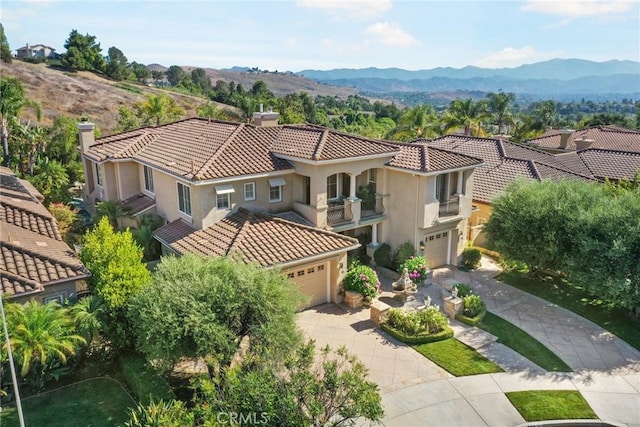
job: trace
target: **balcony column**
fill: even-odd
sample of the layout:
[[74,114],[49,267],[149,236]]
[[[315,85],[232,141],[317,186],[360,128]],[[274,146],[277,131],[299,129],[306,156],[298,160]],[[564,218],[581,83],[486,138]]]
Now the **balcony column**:
[[377,234],[378,224],[377,223],[373,224],[372,225],[372,234],[370,246],[377,247],[378,245],[378,240],[377,242],[378,237]]
[[349,199],[350,201],[354,201],[357,199],[356,194],[356,175],[354,174],[348,174],[350,178],[350,192]]
[[464,173],[463,171],[459,171],[458,173],[457,186],[457,193],[458,195],[462,195],[463,193],[463,181],[464,183],[463,177]]

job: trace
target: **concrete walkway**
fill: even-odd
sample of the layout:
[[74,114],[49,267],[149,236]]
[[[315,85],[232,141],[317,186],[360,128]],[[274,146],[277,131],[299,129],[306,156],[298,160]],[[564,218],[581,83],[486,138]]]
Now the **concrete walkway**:
[[[446,279],[470,284],[483,298],[489,310],[524,329],[557,354],[577,372],[570,373],[549,373],[514,351],[497,342],[492,335],[453,320],[451,324],[456,338],[468,344],[503,368],[504,373],[455,378],[409,347],[380,331],[369,319],[369,309],[350,310],[342,306],[326,304],[298,314],[298,323],[306,336],[315,339],[319,347],[329,344],[333,347],[344,345],[363,362],[370,372],[370,379],[380,386],[385,412],[384,424],[388,426],[508,426],[525,422],[505,396],[505,392],[531,390],[579,390],[600,419],[640,427],[640,353],[618,338],[589,321],[555,305],[493,280],[500,268],[489,259],[483,257],[482,268],[473,272],[463,272],[445,267],[434,271],[435,284],[421,289],[414,304],[418,305],[428,295],[434,303],[442,306],[441,285]],[[380,300],[397,305],[391,292],[391,279],[381,277],[383,291]]]

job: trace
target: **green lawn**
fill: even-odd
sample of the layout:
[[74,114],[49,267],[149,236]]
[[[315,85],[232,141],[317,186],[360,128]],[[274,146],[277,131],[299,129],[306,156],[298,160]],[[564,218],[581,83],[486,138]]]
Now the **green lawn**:
[[640,320],[635,320],[631,318],[626,310],[609,304],[589,294],[579,287],[559,278],[547,277],[532,279],[526,276],[526,273],[515,271],[506,271],[495,277],[499,280],[512,286],[556,304],[584,317],[613,333],[640,351],[640,335],[638,331],[640,327]]
[[578,391],[552,390],[542,390],[538,391],[526,391],[505,393],[507,397],[527,422],[564,419],[597,419],[597,416]]
[[455,376],[464,376],[500,372],[504,372],[501,368],[480,354],[470,347],[455,339],[451,338],[446,340],[432,343],[411,346],[418,352]]
[[[31,397],[22,400],[22,406],[26,426],[71,427],[103,427],[120,425],[129,419],[127,410],[135,404],[119,383],[113,379],[105,378],[97,378]],[[0,426],[5,427],[19,426],[17,411],[13,408],[5,407],[0,414]]]
[[556,355],[540,342],[526,332],[509,322],[489,312],[487,312],[485,317],[477,326],[498,337],[499,342],[516,351],[542,368],[548,371],[571,372],[571,368]]

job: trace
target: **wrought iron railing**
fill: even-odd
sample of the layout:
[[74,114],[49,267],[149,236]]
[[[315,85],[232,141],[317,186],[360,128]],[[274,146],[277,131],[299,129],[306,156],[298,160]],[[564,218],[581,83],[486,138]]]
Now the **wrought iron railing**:
[[335,204],[331,205],[327,208],[327,221],[329,225],[333,225],[341,223],[346,221],[345,216],[345,206],[343,202],[339,204]]
[[367,200],[362,200],[361,205],[361,217],[366,218],[370,217],[384,214],[385,208],[383,202],[383,195],[376,195],[375,197]]

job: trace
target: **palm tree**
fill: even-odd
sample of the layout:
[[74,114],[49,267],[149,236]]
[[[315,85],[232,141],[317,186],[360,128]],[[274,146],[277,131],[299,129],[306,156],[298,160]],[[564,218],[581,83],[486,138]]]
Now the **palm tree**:
[[487,103],[483,100],[475,102],[470,98],[466,100],[456,100],[452,101],[449,108],[444,115],[442,120],[445,126],[445,132],[450,133],[456,129],[463,128],[465,135],[484,136],[483,121],[490,117],[487,108]]
[[41,118],[42,112],[39,104],[26,98],[24,89],[19,79],[10,77],[0,79],[0,137],[2,141],[4,158],[3,163],[4,166],[9,166],[10,156],[8,142],[11,126],[19,122],[19,116],[23,107],[28,106],[34,108],[36,112],[39,121]]
[[36,385],[40,386],[44,385],[44,378],[48,370],[58,362],[66,364],[68,356],[73,356],[81,345],[87,344],[85,339],[76,333],[73,320],[69,315],[67,309],[61,307],[58,303],[52,302],[44,304],[31,301],[24,305],[18,304],[6,304],[7,324],[12,332],[10,340],[14,356],[20,367],[20,375],[24,377],[28,375],[36,380]]
[[69,313],[74,320],[76,326],[76,330],[86,339],[88,343],[94,342],[99,339],[100,334],[103,329],[102,317],[105,313],[106,307],[103,300],[96,295],[81,298],[69,309]]
[[54,200],[59,201],[67,201],[69,196],[67,189],[70,181],[67,171],[63,165],[57,161],[46,158],[40,162],[37,168],[37,174],[29,179],[48,201]]
[[491,114],[493,114],[498,126],[498,133],[502,135],[502,127],[506,120],[510,120],[510,105],[515,99],[515,94],[510,92],[506,93],[500,91],[497,93],[487,93],[488,105],[488,109]]
[[185,114],[183,109],[178,106],[173,98],[171,98],[165,94],[161,94],[159,95],[149,95],[146,100],[135,105],[137,115],[140,117],[145,124],[152,124],[155,120],[155,125],[158,126],[163,123],[178,119]]
[[388,138],[401,141],[409,141],[422,138],[433,138],[439,136],[441,132],[440,127],[440,122],[432,105],[421,105],[406,110],[398,120],[398,124],[387,136]]
[[119,227],[118,220],[128,216],[127,210],[123,208],[117,201],[113,200],[106,200],[108,201],[99,202],[96,207],[96,213],[93,220],[96,224],[103,217],[107,217],[112,228],[116,231]]

